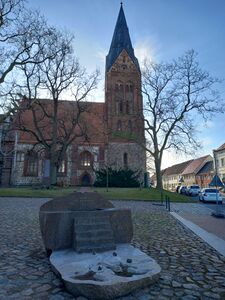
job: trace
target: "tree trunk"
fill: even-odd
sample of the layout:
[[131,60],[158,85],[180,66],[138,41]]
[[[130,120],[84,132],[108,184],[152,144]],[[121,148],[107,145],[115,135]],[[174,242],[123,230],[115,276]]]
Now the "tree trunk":
[[56,185],[57,183],[57,168],[55,163],[53,159],[51,159],[50,162],[50,184],[52,185]]
[[157,183],[156,188],[158,189],[162,189],[163,187],[162,181],[161,168],[161,160],[159,158],[155,157],[154,159],[155,163],[156,177]]

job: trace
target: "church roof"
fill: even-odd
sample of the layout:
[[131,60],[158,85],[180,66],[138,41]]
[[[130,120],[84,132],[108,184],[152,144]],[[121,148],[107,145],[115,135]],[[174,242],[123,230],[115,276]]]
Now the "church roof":
[[128,54],[136,66],[139,71],[140,69],[139,64],[137,59],[134,54],[134,49],[133,49],[129,33],[129,30],[127,26],[126,19],[124,13],[122,3],[121,5],[114,32],[109,52],[106,58],[106,71],[108,72],[111,67],[114,63],[122,51],[122,50],[126,50]]

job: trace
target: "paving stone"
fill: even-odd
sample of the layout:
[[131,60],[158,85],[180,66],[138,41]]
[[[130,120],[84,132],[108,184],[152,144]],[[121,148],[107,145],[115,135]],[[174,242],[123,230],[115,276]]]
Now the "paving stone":
[[211,299],[220,299],[220,295],[210,292],[204,292],[203,295],[210,298]]
[[35,292],[43,292],[48,290],[51,289],[51,285],[47,284],[43,285],[35,290],[37,291]]
[[177,287],[181,287],[182,285],[182,284],[176,281],[172,281],[172,287],[176,288]]
[[186,284],[183,284],[183,286],[186,290],[187,289],[193,290],[191,289],[195,290],[199,290],[199,287],[198,286],[194,284],[188,284],[190,283]]
[[137,291],[132,293],[132,296],[134,296],[134,298],[141,300],[150,300],[150,295],[144,290],[139,290]]
[[[225,265],[225,258],[219,254],[172,217],[168,213],[163,207],[140,201],[113,201],[115,207],[132,209],[134,228],[134,236],[132,244],[142,249],[160,264],[162,272],[160,281],[149,287],[135,292],[131,295],[119,298],[121,300],[143,300],[154,299],[166,300],[225,299],[225,279],[224,275]],[[60,279],[56,277],[52,271],[44,250],[39,227],[38,215],[39,207],[48,199],[10,198],[0,198],[0,218],[1,222],[0,231],[1,248],[0,253],[0,300],[14,299],[35,300],[64,300],[75,299],[65,289]],[[190,210],[189,204],[182,204],[182,210]],[[77,297],[76,300],[88,300]]]
[[27,289],[21,292],[23,293],[20,293],[24,296],[29,296],[33,294],[33,290],[30,288],[28,289]]
[[183,296],[182,299],[183,300],[195,300],[200,298],[190,295],[185,295],[187,296]]
[[49,300],[63,300],[66,298],[64,296],[60,295],[51,295],[49,298]]

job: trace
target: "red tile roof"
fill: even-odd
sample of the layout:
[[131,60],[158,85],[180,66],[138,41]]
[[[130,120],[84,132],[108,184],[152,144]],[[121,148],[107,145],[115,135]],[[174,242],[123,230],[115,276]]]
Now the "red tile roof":
[[186,161],[182,163],[174,165],[165,169],[166,170],[162,170],[163,174],[163,175],[167,176],[172,175],[181,174],[183,171],[192,160],[188,160],[190,161]]
[[191,162],[187,166],[184,170],[181,175],[194,174],[196,174],[203,166],[207,161],[212,161],[212,157],[210,155],[206,155],[206,156],[201,157],[197,159],[195,159]]
[[223,144],[217,149],[215,150],[217,151],[221,150],[225,150],[225,143]]
[[199,175],[213,173],[214,171],[213,161],[209,161],[205,163],[202,168],[198,171],[197,175]]
[[[105,114],[105,103],[89,102],[80,102],[80,106],[82,107],[84,111],[81,115],[80,119],[83,125],[85,124],[87,134],[90,142],[100,143],[105,141],[105,120],[103,119]],[[58,118],[62,120],[66,128],[71,128],[74,116],[76,117],[76,111],[78,111],[77,102],[75,101],[66,101],[60,100],[58,104]],[[42,129],[43,134],[47,140],[51,137],[51,132],[52,128],[51,123],[51,119],[44,117],[43,119],[43,113],[39,105],[33,108],[37,111],[38,120],[39,128],[43,128]],[[15,127],[18,124],[23,124],[27,128],[36,132],[35,128],[33,116],[31,110],[26,110],[21,114],[15,117]],[[36,141],[33,135],[28,132],[20,131],[20,142],[27,143],[35,143]],[[40,99],[38,100],[48,113],[50,116],[53,109],[52,100],[46,99]],[[84,137],[76,138],[76,143],[80,143],[84,142]],[[26,106],[25,100],[20,104]],[[75,127],[75,131],[77,131],[79,127]]]

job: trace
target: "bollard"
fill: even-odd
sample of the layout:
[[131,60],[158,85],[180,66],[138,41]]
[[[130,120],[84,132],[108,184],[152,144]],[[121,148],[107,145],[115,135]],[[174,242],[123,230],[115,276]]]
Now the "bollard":
[[168,196],[168,210],[170,213],[170,198]]
[[168,206],[168,202],[167,198],[168,198],[166,194],[165,198],[166,204],[166,210]]
[[163,192],[161,190],[161,204],[163,204]]

